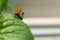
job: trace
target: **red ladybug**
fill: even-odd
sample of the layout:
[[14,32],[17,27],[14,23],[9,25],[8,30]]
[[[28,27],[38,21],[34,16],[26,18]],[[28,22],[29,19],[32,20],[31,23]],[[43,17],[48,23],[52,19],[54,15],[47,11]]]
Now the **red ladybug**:
[[22,12],[22,8],[18,8],[15,14],[18,18],[19,17],[22,21],[24,14],[24,12]]

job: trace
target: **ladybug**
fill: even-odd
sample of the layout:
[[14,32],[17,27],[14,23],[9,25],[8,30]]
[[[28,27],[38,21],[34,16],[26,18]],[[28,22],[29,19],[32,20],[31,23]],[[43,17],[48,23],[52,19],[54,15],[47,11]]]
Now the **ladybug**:
[[22,12],[22,8],[18,8],[15,14],[16,16],[22,20],[23,20],[24,16],[24,12]]

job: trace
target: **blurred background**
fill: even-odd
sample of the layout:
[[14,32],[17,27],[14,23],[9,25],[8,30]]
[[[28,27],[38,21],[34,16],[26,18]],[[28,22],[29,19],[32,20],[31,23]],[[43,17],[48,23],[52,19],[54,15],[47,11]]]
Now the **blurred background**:
[[[10,0],[9,1],[9,3],[15,5],[15,6],[23,8],[24,14],[25,12],[25,17],[23,21],[27,24],[28,24],[34,36],[35,40],[60,40],[60,0],[12,0],[14,1]],[[8,10],[7,13],[9,12],[13,14],[16,12],[14,11],[10,10],[12,11]]]

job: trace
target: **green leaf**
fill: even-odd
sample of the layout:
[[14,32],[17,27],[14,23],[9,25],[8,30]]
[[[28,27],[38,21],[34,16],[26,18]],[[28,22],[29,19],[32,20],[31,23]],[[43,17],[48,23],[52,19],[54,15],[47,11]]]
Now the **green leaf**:
[[1,16],[0,15],[1,20],[0,21],[0,40],[34,40],[34,38],[30,30],[28,25],[26,24],[21,20],[14,15],[10,14],[5,14]]

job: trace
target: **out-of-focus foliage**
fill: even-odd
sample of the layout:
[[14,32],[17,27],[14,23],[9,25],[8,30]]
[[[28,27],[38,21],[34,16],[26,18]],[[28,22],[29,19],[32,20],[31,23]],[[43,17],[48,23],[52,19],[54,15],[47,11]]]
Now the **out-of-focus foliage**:
[[6,10],[7,6],[8,0],[0,0],[0,14],[5,8]]
[[0,15],[1,13],[4,9],[7,10],[7,8],[12,8],[10,9],[16,10],[17,8],[17,7],[11,4],[8,4],[8,1],[10,0],[0,0]]

